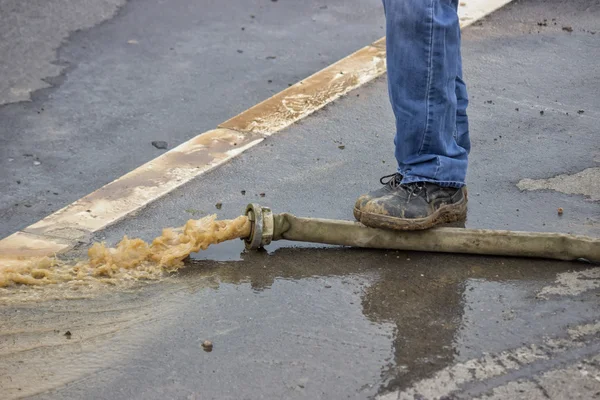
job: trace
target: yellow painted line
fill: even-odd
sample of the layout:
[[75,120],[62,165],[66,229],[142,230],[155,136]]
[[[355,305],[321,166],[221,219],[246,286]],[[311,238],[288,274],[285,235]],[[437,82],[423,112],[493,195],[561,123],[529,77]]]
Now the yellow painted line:
[[[49,256],[67,251],[80,242],[85,241],[94,233],[101,230],[135,212],[193,179],[198,177],[259,143],[267,137],[289,126],[349,92],[386,73],[385,56],[385,38],[382,38],[219,125],[217,129],[203,133],[188,141],[30,226],[0,241],[0,262],[27,257]],[[458,10],[462,26],[467,26],[479,18],[509,2],[511,0],[464,0]]]
[[352,90],[385,73],[385,48],[377,45],[369,45],[341,60],[303,80],[223,123],[219,127],[240,131],[260,133],[266,135],[270,135],[283,129],[321,108]]
[[61,239],[40,236],[18,231],[0,241],[0,271],[5,270],[18,266],[28,259],[54,255],[69,250],[75,244]]
[[95,191],[23,230],[27,233],[75,241],[85,240],[93,233],[104,228],[152,202],[200,175],[227,161],[240,153],[264,140],[262,135],[243,133],[226,129],[217,129],[203,133]]

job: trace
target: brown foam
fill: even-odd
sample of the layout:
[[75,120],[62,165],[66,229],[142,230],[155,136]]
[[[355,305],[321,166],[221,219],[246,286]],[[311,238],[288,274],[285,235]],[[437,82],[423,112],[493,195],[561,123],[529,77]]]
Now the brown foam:
[[225,241],[250,236],[250,223],[245,215],[232,220],[217,220],[215,215],[196,220],[189,220],[183,227],[164,229],[161,236],[155,238],[150,244],[140,239],[130,239],[126,236],[113,248],[107,247],[105,243],[94,243],[88,251],[88,259],[73,263],[67,263],[56,258],[46,257],[0,259],[0,288],[19,284],[39,286],[67,282],[82,282],[97,281],[107,283],[116,283],[121,280],[158,279],[166,272],[172,272],[183,266],[183,260],[192,253],[204,250],[211,245]]

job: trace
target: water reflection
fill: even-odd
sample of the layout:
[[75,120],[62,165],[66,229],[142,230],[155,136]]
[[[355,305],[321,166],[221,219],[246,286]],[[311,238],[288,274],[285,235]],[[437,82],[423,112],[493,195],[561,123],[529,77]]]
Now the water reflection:
[[466,305],[464,293],[468,281],[479,280],[492,282],[513,281],[532,281],[538,284],[554,280],[557,273],[583,266],[579,264],[547,261],[401,252],[330,248],[324,249],[282,248],[269,254],[265,251],[242,254],[243,263],[215,263],[207,261],[191,261],[189,267],[179,274],[193,288],[194,282],[207,281],[199,278],[211,276],[215,282],[235,284],[249,283],[255,291],[267,291],[279,280],[299,281],[316,277],[337,277],[351,284],[349,278],[359,276],[367,279],[367,284],[358,289],[362,314],[375,324],[394,324],[392,346],[393,358],[388,360],[383,359],[378,392],[385,392],[406,387],[415,380],[424,378],[452,363],[457,356],[454,344]]

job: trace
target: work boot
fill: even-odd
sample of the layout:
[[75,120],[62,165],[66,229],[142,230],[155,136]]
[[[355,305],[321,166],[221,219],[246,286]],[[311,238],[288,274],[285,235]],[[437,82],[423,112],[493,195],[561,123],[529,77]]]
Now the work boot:
[[418,182],[398,186],[395,190],[385,195],[374,198],[362,205],[360,222],[369,227],[399,230],[416,230],[427,229],[442,224],[466,220],[467,208],[467,187],[457,188],[441,187],[433,183],[423,182]]
[[393,174],[389,175],[380,178],[380,183],[385,186],[378,189],[362,195],[358,198],[355,204],[353,211],[355,217],[357,221],[361,221],[361,215],[362,209],[370,200],[388,195],[392,193],[399,188],[400,184],[402,180],[402,175],[398,173]]

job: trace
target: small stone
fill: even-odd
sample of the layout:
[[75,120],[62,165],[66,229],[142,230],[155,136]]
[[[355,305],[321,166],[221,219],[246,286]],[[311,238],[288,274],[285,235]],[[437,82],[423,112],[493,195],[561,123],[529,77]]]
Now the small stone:
[[573,28],[570,26],[564,26],[563,25],[562,30],[568,32],[573,32]]
[[215,207],[220,210],[222,208],[222,204],[223,203],[219,202],[215,204]]
[[264,193],[260,193],[259,195],[260,197],[264,197],[267,195]]
[[245,29],[245,27],[241,27],[241,30],[244,31]]
[[325,288],[330,288],[333,286],[329,285],[325,285]]
[[558,215],[563,215],[564,211],[563,208],[559,208],[557,209]]
[[344,150],[345,148],[345,146],[343,145],[341,145],[337,147],[341,150]]
[[276,59],[276,56],[267,56],[266,59],[268,60],[272,60]]
[[243,54],[243,50],[239,49],[236,51],[241,54],[242,52]]
[[16,180],[17,185],[18,184],[21,184],[21,181],[20,180]]
[[36,161],[33,162],[33,165],[37,166],[41,165],[41,162],[36,160]]
[[269,78],[268,83],[272,83],[272,80],[270,79]]
[[241,193],[243,195],[247,194],[246,193],[246,190],[242,190]]
[[540,115],[544,115],[544,111],[542,109],[540,112]]
[[211,352],[213,348],[213,344],[211,341],[207,340],[205,340],[201,345],[205,352]]
[[167,149],[168,147],[168,143],[165,141],[152,141],[151,143],[155,148],[160,149]]
[[70,331],[66,331],[64,335],[67,339],[71,339],[72,334],[71,333]]
[[584,112],[584,110],[578,110],[577,113],[579,114],[583,114]]
[[519,109],[520,108],[515,108],[515,112],[516,110],[518,113]]

